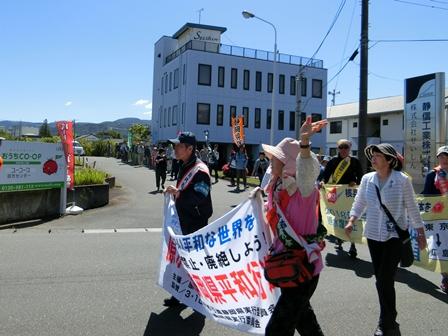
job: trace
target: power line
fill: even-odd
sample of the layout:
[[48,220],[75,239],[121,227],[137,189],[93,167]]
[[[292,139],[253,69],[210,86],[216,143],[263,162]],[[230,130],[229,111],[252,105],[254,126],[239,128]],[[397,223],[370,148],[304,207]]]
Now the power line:
[[379,43],[390,42],[431,42],[448,42],[448,39],[393,39],[389,40],[371,40],[369,41]]
[[323,39],[314,53],[308,61],[306,65],[304,66],[306,67],[310,64],[312,60],[318,52],[334,26],[339,16],[342,11],[343,7],[345,6],[346,0],[342,0],[341,3],[329,28]]
[[448,12],[448,8],[424,4],[409,1],[401,0],[394,0],[394,1],[407,4],[418,6],[430,8],[436,9],[447,10]]

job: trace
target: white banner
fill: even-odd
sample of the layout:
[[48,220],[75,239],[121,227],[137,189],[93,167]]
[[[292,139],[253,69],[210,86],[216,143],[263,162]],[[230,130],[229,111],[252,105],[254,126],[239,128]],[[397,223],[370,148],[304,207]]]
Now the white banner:
[[67,173],[64,152],[61,143],[54,144],[50,143],[10,141],[0,141],[0,156],[1,160],[0,169],[0,191],[10,191],[36,189],[57,188],[63,188]]
[[263,216],[261,198],[247,200],[223,216],[207,226],[189,235],[180,235],[180,227],[173,200],[167,195],[165,199],[164,236],[158,284],[182,302],[205,316],[225,325],[246,332],[263,335],[280,293],[281,292],[266,281],[263,274],[264,259],[268,252],[271,240]]

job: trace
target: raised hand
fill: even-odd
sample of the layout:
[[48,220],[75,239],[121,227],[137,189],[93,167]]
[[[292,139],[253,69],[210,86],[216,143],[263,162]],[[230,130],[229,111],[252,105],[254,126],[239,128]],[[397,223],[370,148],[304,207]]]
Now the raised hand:
[[311,137],[317,132],[324,128],[328,123],[326,119],[315,122],[312,122],[312,117],[308,115],[300,130],[301,139],[306,140],[304,139],[308,139]]

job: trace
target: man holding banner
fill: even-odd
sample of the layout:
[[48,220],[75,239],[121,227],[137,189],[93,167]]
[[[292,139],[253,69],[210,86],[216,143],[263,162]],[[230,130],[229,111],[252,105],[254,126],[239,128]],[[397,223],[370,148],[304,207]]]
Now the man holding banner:
[[[361,165],[357,158],[350,156],[352,143],[346,139],[337,140],[338,156],[330,160],[327,164],[322,174],[322,182],[326,184],[347,184],[352,187],[360,184],[363,173]],[[356,246],[353,242],[350,247],[349,254],[352,258],[356,258],[357,254]],[[342,240],[336,237],[338,248],[342,250]]]
[[[176,159],[180,161],[180,169],[176,186],[171,185],[166,188],[165,192],[172,195],[175,199],[175,204],[183,235],[188,235],[204,227],[208,224],[208,219],[212,216],[213,210],[210,190],[211,186],[211,182],[208,168],[206,164],[196,157],[195,153],[196,149],[196,139],[194,134],[190,132],[181,132],[176,139],[170,139],[169,141],[174,144],[174,148]],[[173,307],[181,303],[175,298],[165,299],[164,306]]]

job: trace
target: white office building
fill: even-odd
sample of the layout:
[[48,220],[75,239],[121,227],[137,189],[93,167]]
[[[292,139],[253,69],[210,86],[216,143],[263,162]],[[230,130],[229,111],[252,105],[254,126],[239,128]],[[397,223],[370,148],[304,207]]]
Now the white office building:
[[[404,123],[404,96],[392,96],[383,98],[371,99],[368,102],[367,115],[368,119],[367,140],[367,144],[388,143],[392,144],[398,152],[404,154],[404,140],[405,136]],[[358,126],[359,102],[343,104],[328,107],[327,112],[327,117],[329,124],[326,129],[327,137],[327,141],[325,153],[333,156],[337,154],[336,142],[340,139],[349,139],[352,143],[352,154],[357,157],[358,151]],[[445,89],[445,96],[448,96],[448,89]],[[447,105],[445,105],[445,113],[447,113]]]
[[[283,54],[277,56],[276,78],[273,78],[273,52],[252,49],[221,44],[221,36],[227,28],[199,24],[187,23],[172,36],[163,36],[155,43],[154,57],[152,137],[154,143],[163,142],[176,136],[179,131],[193,131],[200,142],[205,142],[204,132],[208,131],[210,143],[220,143],[220,151],[227,155],[232,146],[231,117],[242,115],[244,119],[245,144],[252,158],[256,157],[261,143],[270,143],[271,107],[273,81],[275,81],[274,144],[286,137],[295,137],[296,78],[301,68],[303,77],[301,91],[302,97],[301,120],[307,115],[312,115],[314,121],[326,118],[326,92],[327,70],[323,68],[323,61]],[[323,151],[327,135],[323,132],[313,137],[312,146],[315,151]]]

